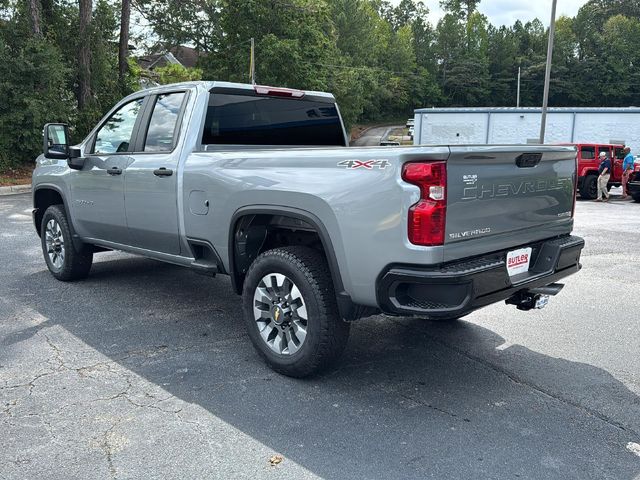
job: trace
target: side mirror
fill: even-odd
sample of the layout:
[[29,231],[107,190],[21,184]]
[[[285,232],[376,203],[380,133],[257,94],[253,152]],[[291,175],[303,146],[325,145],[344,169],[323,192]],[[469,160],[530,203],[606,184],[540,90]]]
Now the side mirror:
[[55,159],[67,159],[68,168],[79,170],[83,168],[85,159],[81,155],[81,149],[69,146],[68,126],[66,124],[52,123],[47,123],[44,128],[43,151],[46,158]]
[[69,168],[76,170],[80,170],[84,167],[85,158],[81,156],[81,152],[80,148],[74,147],[69,147],[69,156],[67,161]]
[[45,158],[56,159],[67,159],[69,156],[68,133],[68,126],[65,124],[53,123],[49,123],[44,126],[43,145],[43,151]]

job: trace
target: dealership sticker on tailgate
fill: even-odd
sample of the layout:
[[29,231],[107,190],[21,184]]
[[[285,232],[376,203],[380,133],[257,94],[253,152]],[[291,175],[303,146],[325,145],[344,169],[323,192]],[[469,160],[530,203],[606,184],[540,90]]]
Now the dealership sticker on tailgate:
[[523,273],[528,271],[529,267],[532,248],[523,248],[517,250],[511,251],[507,253],[507,270],[510,277]]

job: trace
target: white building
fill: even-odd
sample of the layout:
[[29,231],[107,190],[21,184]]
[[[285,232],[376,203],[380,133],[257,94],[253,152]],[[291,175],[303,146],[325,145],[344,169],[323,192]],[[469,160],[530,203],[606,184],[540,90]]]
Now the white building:
[[[415,125],[414,144],[516,144],[539,143],[539,137],[541,113],[541,108],[426,108],[415,110]],[[552,108],[548,109],[545,143],[611,143],[628,145],[634,150],[640,150],[640,108],[635,107],[627,108]]]

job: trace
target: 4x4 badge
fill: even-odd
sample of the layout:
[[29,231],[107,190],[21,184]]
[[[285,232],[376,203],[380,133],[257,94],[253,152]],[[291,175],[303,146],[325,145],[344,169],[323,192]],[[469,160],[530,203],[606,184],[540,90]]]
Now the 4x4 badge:
[[378,159],[362,161],[360,160],[352,159],[350,160],[344,160],[337,163],[337,166],[342,167],[348,169],[355,169],[362,168],[370,170],[375,168],[380,169],[384,169],[391,164],[387,159]]

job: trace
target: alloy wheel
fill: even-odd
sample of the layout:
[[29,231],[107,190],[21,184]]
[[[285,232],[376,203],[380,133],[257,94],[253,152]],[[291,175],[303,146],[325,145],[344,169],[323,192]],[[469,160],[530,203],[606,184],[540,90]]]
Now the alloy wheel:
[[62,268],[65,256],[65,247],[63,234],[59,224],[55,219],[50,219],[47,223],[45,231],[45,242],[48,256],[51,263],[56,269]]
[[254,316],[261,338],[273,352],[282,355],[291,355],[295,353],[303,346],[307,333],[308,317],[306,305],[299,289],[293,281],[285,275],[278,273],[269,273],[261,279],[254,293],[253,306]]

